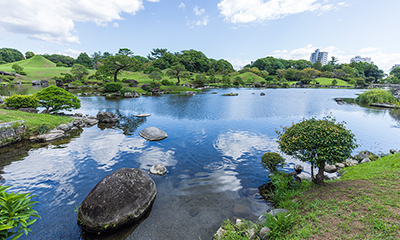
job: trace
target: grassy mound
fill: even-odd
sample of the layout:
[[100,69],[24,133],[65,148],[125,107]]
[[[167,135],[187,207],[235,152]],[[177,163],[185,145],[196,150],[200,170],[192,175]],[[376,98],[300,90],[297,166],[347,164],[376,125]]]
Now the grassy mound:
[[399,104],[399,102],[396,98],[395,99],[391,93],[385,90],[381,89],[371,89],[373,90],[369,90],[359,95],[355,100],[358,102],[370,104],[371,103],[384,103]]

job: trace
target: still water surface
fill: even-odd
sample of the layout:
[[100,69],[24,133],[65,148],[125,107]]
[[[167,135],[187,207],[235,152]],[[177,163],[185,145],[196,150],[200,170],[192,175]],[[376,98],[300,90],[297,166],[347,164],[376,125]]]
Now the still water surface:
[[[260,198],[257,187],[266,182],[268,174],[259,162],[263,152],[278,151],[275,131],[294,122],[313,116],[322,117],[330,114],[340,121],[347,121],[346,125],[356,136],[361,147],[357,151],[367,149],[377,153],[386,153],[392,148],[400,148],[400,113],[388,110],[365,108],[352,104],[338,105],[333,99],[337,97],[353,98],[364,90],[296,89],[219,89],[215,95],[208,91],[191,96],[168,95],[157,97],[143,97],[135,99],[106,99],[102,97],[81,97],[82,108],[76,111],[95,116],[100,110],[115,112],[122,121],[113,127],[95,126],[85,129],[72,139],[60,141],[44,147],[18,145],[0,150],[3,184],[13,185],[13,190],[33,193],[38,196],[33,199],[40,202],[35,208],[42,217],[32,228],[34,233],[20,239],[99,239],[82,233],[76,222],[77,214],[75,210],[94,186],[104,177],[122,167],[149,169],[154,164],[161,163],[167,167],[168,173],[164,177],[152,176],[157,185],[157,196],[149,215],[141,224],[122,230],[103,239],[210,239],[225,218],[242,217],[253,220],[269,208]],[[140,131],[153,125],[167,132],[170,137],[159,142],[149,142],[138,136]],[[290,171],[298,161],[287,157],[286,171]],[[147,119],[134,118],[132,114],[151,113]],[[231,91],[238,92],[240,96],[226,97],[220,95]],[[306,172],[310,171],[309,165],[303,163]],[[263,90],[267,96],[259,96]]]

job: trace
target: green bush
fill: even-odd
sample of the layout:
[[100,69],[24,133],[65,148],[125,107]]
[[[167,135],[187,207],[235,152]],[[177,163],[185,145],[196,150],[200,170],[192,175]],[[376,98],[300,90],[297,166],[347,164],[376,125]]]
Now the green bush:
[[371,89],[373,90],[369,90],[359,95],[356,99],[357,102],[368,103],[366,104],[375,103],[386,103],[399,104],[399,101],[389,92],[385,90],[381,89]]
[[121,91],[119,91],[122,96],[126,93],[133,93],[132,89],[125,87],[124,87],[119,90]]
[[31,225],[40,217],[35,210],[31,208],[38,202],[34,201],[31,201],[32,196],[28,193],[23,194],[18,192],[16,193],[7,193],[6,190],[11,186],[0,186],[0,239],[6,239],[12,237],[12,240],[17,239],[25,233],[26,235],[33,230],[27,228]]
[[10,107],[15,109],[24,108],[36,108],[40,106],[39,103],[39,99],[34,95],[19,95],[15,94],[5,99],[5,103],[7,107]]
[[72,82],[70,82],[71,85],[76,86],[83,86],[84,85],[80,80],[76,80]]
[[57,62],[56,65],[56,67],[68,67],[68,65],[61,62]]
[[117,82],[109,82],[104,85],[104,92],[117,92],[121,90],[123,86],[122,85],[121,83]]
[[268,152],[263,155],[261,159],[261,163],[263,166],[263,167],[267,169],[271,172],[276,172],[278,167],[282,167],[285,161],[283,157],[280,154],[272,152]]
[[165,86],[169,86],[174,84],[170,81],[166,79],[165,79],[161,81],[161,84]]
[[60,110],[64,110],[79,109],[81,105],[79,100],[76,96],[61,88],[54,86],[50,86],[46,88],[45,88],[35,94],[39,98],[39,103],[45,108],[47,112],[51,113],[52,112],[56,112]]

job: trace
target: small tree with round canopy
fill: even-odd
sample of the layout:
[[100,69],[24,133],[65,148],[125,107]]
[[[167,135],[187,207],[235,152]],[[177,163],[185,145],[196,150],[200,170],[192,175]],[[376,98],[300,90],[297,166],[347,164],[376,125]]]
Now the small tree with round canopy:
[[[314,117],[308,120],[304,119],[299,122],[289,127],[283,127],[281,132],[277,130],[279,147],[282,152],[298,159],[304,162],[310,162],[312,167],[311,170],[313,183],[324,185],[324,169],[326,164],[332,164],[345,161],[350,155],[353,149],[357,147],[355,136],[351,131],[346,129],[343,123],[339,123],[334,119],[329,116],[322,119],[317,119]],[[313,171],[314,166],[319,168],[318,173],[315,178]]]

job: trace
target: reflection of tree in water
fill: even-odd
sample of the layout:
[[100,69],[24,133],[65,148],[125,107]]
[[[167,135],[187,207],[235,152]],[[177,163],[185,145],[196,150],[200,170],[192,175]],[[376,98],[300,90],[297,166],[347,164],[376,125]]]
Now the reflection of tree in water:
[[400,122],[400,109],[394,109],[390,111],[389,110],[389,115],[394,119]]
[[131,116],[124,116],[118,109],[114,111],[114,115],[115,113],[119,119],[119,123],[109,123],[107,124],[103,123],[99,123],[98,126],[101,130],[103,130],[107,128],[117,128],[123,130],[124,135],[131,135],[135,132],[138,127],[147,121],[146,117],[143,118]]

